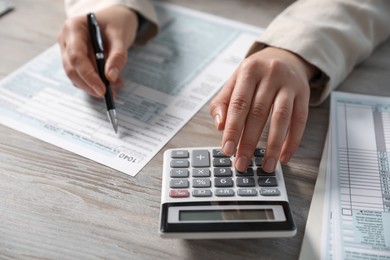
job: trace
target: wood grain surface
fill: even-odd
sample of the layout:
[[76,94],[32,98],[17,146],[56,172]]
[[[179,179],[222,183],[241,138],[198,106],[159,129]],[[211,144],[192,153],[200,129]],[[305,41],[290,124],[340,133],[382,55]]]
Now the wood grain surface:
[[[158,230],[161,184],[162,151],[134,178],[24,134],[0,125],[0,259],[198,259],[298,259],[328,124],[329,107],[328,102],[319,107],[311,108],[305,133],[300,148],[289,164],[283,167],[288,193],[298,230],[297,236],[290,238],[228,240],[187,240],[161,239],[158,235]],[[14,0],[15,10],[0,18],[0,80],[56,42],[57,35],[65,18],[62,0]],[[258,26],[264,27],[292,1],[240,0],[220,0],[166,1]],[[355,69],[338,90],[390,96],[390,42],[386,41],[369,59]],[[163,149],[178,147],[220,145],[221,133],[216,131],[206,105]]]

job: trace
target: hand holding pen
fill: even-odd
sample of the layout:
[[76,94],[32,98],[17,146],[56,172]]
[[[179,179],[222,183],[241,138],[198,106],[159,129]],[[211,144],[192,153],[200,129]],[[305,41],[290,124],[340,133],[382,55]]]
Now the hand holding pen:
[[[106,91],[106,87],[99,75],[97,70],[95,54],[91,45],[91,40],[86,17],[84,15],[67,19],[58,37],[58,41],[61,49],[62,59],[64,68],[73,85],[85,91],[90,95],[97,98],[104,98]],[[105,45],[106,65],[105,63],[104,73],[111,86],[114,98],[117,89],[123,85],[120,74],[127,61],[127,50],[133,44],[138,26],[137,16],[133,10],[120,6],[112,6],[95,13],[98,18],[102,37]]]

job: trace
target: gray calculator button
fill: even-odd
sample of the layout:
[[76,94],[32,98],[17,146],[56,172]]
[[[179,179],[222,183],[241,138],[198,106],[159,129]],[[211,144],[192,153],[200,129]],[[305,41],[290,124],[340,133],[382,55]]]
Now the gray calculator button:
[[186,150],[174,150],[172,151],[171,152],[171,158],[188,158],[189,156],[189,152]]
[[211,186],[211,182],[210,179],[193,179],[193,184],[191,185],[195,188],[204,188],[209,187]]
[[264,187],[270,187],[277,186],[277,181],[275,177],[259,177],[258,182],[259,182],[259,186]]
[[189,181],[186,179],[171,179],[170,182],[170,188],[188,188],[189,186]]
[[210,165],[209,151],[207,150],[193,150],[192,153],[192,167],[209,167]]
[[220,178],[218,177],[214,179],[214,183],[215,187],[233,187],[233,182],[232,178]]
[[192,196],[197,197],[211,197],[212,195],[212,194],[211,190],[205,189],[196,189],[198,190],[193,190],[192,195]]
[[229,157],[227,156],[223,153],[221,149],[213,149],[212,154],[213,152],[213,157]]
[[215,191],[215,195],[218,196],[234,196],[234,192],[233,189],[216,189]]
[[280,195],[280,192],[278,188],[261,188],[260,190],[260,194],[263,196],[276,196]]
[[207,168],[196,168],[194,169],[193,169],[192,173],[192,177],[210,177],[211,173],[210,175],[210,170]]
[[187,160],[177,159],[175,159],[171,161],[170,166],[173,168],[188,168],[189,166],[189,161]]
[[216,167],[229,167],[231,166],[231,162],[230,158],[214,158],[213,162],[213,166]]
[[253,178],[246,178],[238,177],[236,180],[236,185],[239,187],[255,187],[255,179]]
[[230,177],[232,176],[232,172],[231,168],[223,167],[219,167],[221,168],[214,168],[214,176],[217,177]]
[[187,177],[189,176],[189,172],[188,169],[171,169],[170,173],[170,177],[174,178],[178,178]]
[[237,194],[240,196],[256,196],[257,194],[257,193],[256,189],[238,189]]

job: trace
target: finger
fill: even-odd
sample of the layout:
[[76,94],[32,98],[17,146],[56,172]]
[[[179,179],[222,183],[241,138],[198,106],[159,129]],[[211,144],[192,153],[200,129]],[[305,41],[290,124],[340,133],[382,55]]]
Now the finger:
[[266,153],[264,157],[263,170],[267,172],[271,172],[275,171],[277,161],[279,157],[281,149],[286,137],[288,126],[289,128],[292,112],[293,104],[295,96],[290,91],[286,90],[282,90],[277,93],[275,98],[271,117],[269,134],[266,149]]
[[120,75],[121,72],[126,64],[127,60],[127,48],[124,42],[118,37],[114,37],[116,38],[112,38],[110,43],[108,47],[108,55],[105,68],[105,72],[107,79],[111,82],[115,82],[119,79]]
[[82,80],[85,83],[80,87],[89,93],[94,92],[99,97],[104,96],[105,91],[105,87],[97,72],[95,68],[96,67],[94,59],[92,57],[91,46],[90,46],[88,37],[83,33],[76,31],[76,32],[69,34],[69,36],[66,40],[66,54],[70,65]]
[[300,95],[295,99],[294,104],[289,130],[287,134],[287,137],[283,146],[280,158],[281,162],[285,164],[288,163],[292,156],[298,148],[303,135],[307,119],[309,109],[308,106],[309,100],[309,96],[304,96]]
[[228,108],[227,113],[225,128],[222,140],[222,151],[228,156],[232,156],[235,151],[243,130],[247,115],[252,102],[253,94],[257,86],[258,81],[256,77],[259,73],[255,71],[256,65],[251,62],[246,62],[244,61],[237,76],[237,80],[232,93]]
[[218,130],[223,130],[225,125],[228,106],[230,101],[231,94],[232,94],[236,79],[237,72],[234,72],[234,73],[224,85],[222,89],[211,102],[209,106],[209,110],[211,115],[214,119],[215,125]]
[[276,87],[272,86],[272,82],[263,81],[258,88],[255,94],[250,111],[249,111],[244,130],[241,137],[236,156],[235,166],[238,171],[242,172],[246,171],[247,168],[250,161],[253,156],[254,151],[260,138],[269,116],[275,94],[269,90],[276,89]]

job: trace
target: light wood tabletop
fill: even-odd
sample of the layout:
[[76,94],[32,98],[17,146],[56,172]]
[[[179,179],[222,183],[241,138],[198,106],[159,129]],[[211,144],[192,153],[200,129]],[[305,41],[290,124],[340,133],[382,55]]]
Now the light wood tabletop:
[[[328,125],[329,105],[328,99],[323,105],[311,109],[301,146],[289,164],[283,167],[286,184],[294,218],[298,229],[296,236],[291,238],[216,240],[195,240],[161,239],[158,234],[162,171],[162,153],[169,148],[220,145],[221,133],[216,131],[206,106],[172,139],[136,177],[132,177],[4,126],[0,124],[0,258],[23,259],[84,259],[94,258],[117,259],[298,259]],[[65,19],[63,0],[13,0],[16,9],[0,18],[0,80],[55,43],[57,35]],[[226,1],[210,0],[186,1],[173,0],[166,1],[265,28],[272,19],[293,1],[289,0],[268,1],[264,0],[232,0]],[[371,57],[356,68],[338,90],[360,93],[390,96],[390,40],[377,48]]]

